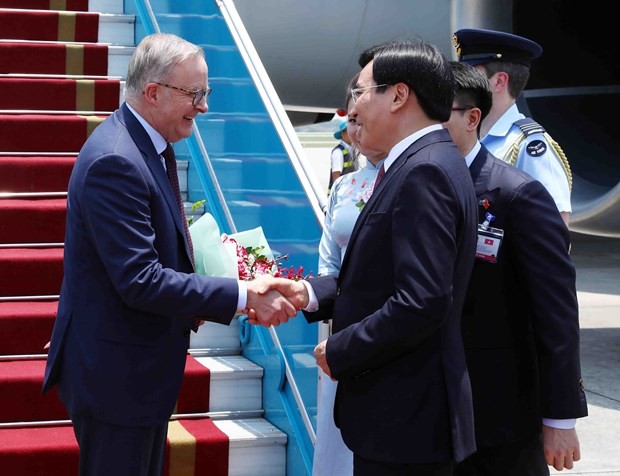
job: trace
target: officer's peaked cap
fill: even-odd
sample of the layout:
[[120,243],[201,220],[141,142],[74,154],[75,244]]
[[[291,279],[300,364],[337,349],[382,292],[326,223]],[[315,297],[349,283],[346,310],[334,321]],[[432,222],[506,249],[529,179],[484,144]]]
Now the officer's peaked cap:
[[504,32],[482,29],[461,29],[454,33],[453,42],[457,52],[458,60],[474,66],[492,61],[505,61],[523,64],[530,66],[531,60],[540,56],[542,52],[542,48],[538,43],[523,37]]

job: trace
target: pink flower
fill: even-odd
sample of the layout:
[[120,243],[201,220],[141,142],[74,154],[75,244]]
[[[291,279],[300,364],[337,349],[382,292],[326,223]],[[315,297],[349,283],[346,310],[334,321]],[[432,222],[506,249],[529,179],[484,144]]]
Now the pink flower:
[[239,279],[244,280],[251,280],[259,276],[268,275],[297,280],[304,279],[303,272],[303,267],[295,268],[294,267],[284,268],[281,262],[288,260],[288,256],[279,256],[274,259],[270,259],[263,254],[264,246],[256,247],[244,247],[240,245],[232,238],[225,234],[221,234],[221,238],[223,243],[231,244],[235,246],[237,259]]

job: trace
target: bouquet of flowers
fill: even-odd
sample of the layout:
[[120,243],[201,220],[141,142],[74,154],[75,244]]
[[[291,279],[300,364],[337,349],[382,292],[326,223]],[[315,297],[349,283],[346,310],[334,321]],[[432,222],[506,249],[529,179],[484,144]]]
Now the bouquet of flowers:
[[220,234],[218,225],[211,214],[206,213],[189,227],[190,233],[194,247],[194,255],[197,273],[209,276],[231,277],[243,280],[250,280],[263,275],[299,280],[304,278],[303,267],[284,267],[283,262],[288,260],[288,256],[274,256],[268,244],[261,227],[229,235]]

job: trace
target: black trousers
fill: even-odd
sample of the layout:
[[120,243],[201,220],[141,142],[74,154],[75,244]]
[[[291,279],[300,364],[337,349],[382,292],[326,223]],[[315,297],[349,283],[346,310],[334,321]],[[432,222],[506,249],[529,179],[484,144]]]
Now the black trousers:
[[425,464],[398,464],[372,461],[364,459],[354,453],[354,476],[453,476],[454,462],[448,462]]
[[536,435],[528,439],[499,446],[488,447],[479,446],[478,451],[457,465],[454,476],[548,476],[550,472],[545,460],[543,443],[540,435]]
[[99,421],[94,418],[72,418],[75,435],[80,449],[79,468],[79,476],[162,476],[165,460],[168,422],[154,427],[130,427],[115,425]]

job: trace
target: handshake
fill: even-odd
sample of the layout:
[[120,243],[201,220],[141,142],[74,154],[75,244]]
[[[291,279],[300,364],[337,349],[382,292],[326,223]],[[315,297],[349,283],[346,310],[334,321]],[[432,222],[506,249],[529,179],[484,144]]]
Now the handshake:
[[267,327],[276,326],[287,321],[296,315],[298,311],[308,305],[309,297],[306,285],[300,281],[269,276],[264,276],[247,282],[247,303],[244,313],[248,315],[250,323]]

